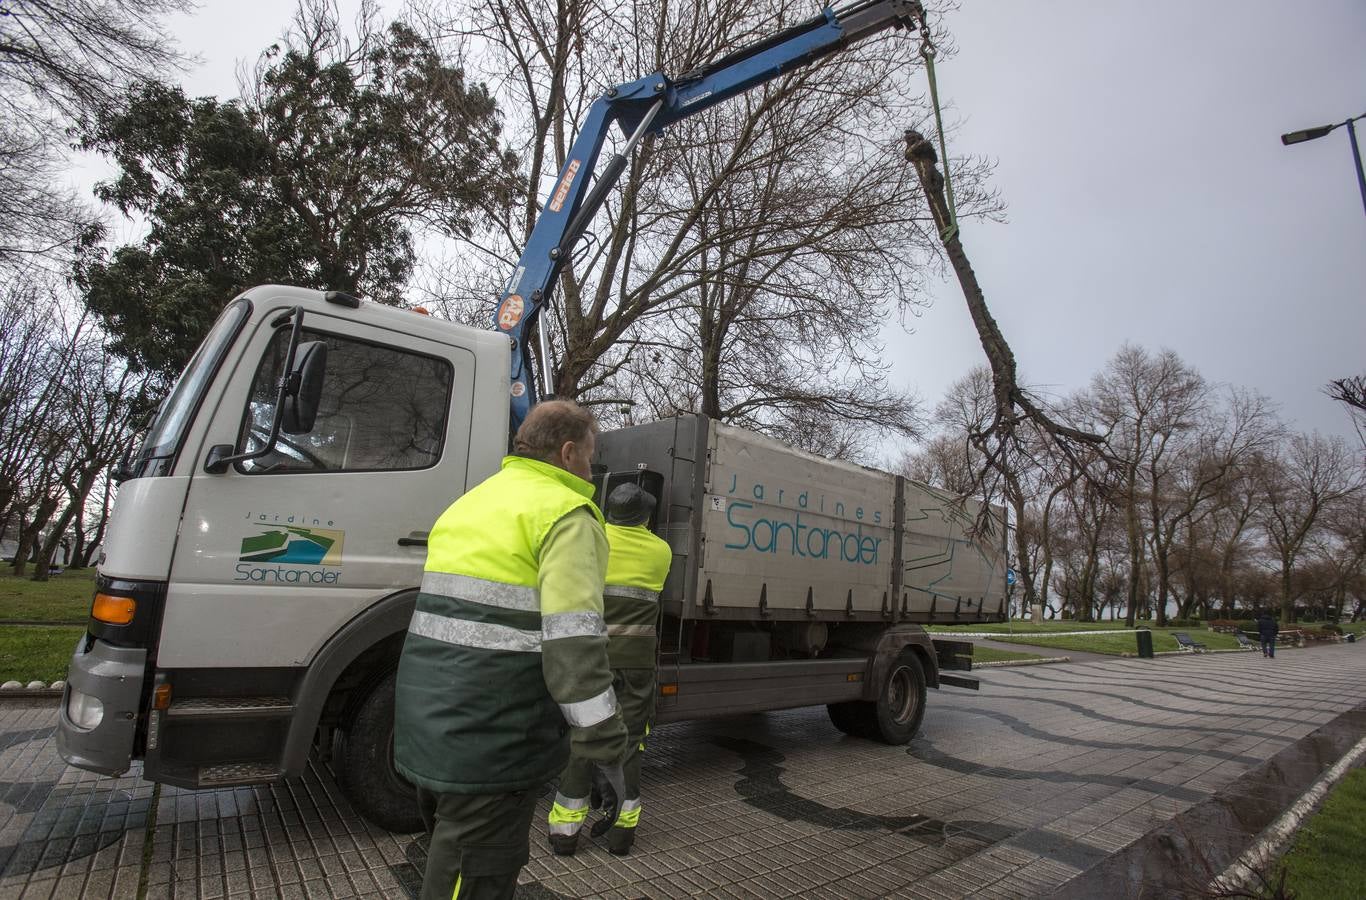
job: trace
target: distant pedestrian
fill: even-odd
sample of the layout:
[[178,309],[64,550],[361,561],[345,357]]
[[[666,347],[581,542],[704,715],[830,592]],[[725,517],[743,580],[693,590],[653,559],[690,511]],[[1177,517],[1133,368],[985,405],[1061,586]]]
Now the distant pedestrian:
[[1262,611],[1256,620],[1263,654],[1268,658],[1274,658],[1279,626],[1277,620],[1267,611]]

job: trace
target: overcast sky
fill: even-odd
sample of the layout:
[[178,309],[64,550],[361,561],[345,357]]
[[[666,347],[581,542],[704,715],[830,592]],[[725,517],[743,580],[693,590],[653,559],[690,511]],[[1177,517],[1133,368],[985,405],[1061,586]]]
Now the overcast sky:
[[[965,222],[962,238],[992,307],[1030,383],[1058,396],[1083,386],[1124,341],[1173,349],[1212,380],[1253,387],[1270,396],[1297,427],[1351,436],[1347,415],[1321,393],[1328,379],[1366,372],[1366,223],[1345,128],[1314,142],[1283,148],[1278,134],[1366,113],[1366,1],[1314,0],[1296,4],[1263,0],[1162,0],[1139,4],[1071,0],[964,2],[947,23],[960,52],[938,66],[940,89],[958,126],[949,154],[981,154],[997,161],[994,182],[1008,206],[1007,224]],[[281,0],[206,0],[198,13],[169,23],[183,47],[204,60],[183,82],[191,95],[235,96],[237,64],[254,59],[286,26],[291,5]],[[893,324],[885,333],[895,380],[935,403],[947,385],[984,359],[955,281],[945,282],[909,335]]]
[[[948,23],[960,52],[937,68],[939,84],[961,122],[949,154],[982,154],[997,161],[994,180],[1008,206],[1008,223],[966,223],[962,241],[1027,380],[1061,395],[1083,386],[1125,341],[1172,349],[1212,380],[1254,387],[1278,402],[1283,415],[1302,429],[1353,435],[1345,412],[1320,392],[1329,379],[1366,372],[1366,221],[1345,128],[1311,143],[1283,147],[1279,134],[1366,113],[1366,2],[1351,0],[1120,3],[1073,0],[964,2]],[[898,376],[933,402],[969,365],[985,361],[956,282],[943,283],[910,337],[889,328],[888,347]]]

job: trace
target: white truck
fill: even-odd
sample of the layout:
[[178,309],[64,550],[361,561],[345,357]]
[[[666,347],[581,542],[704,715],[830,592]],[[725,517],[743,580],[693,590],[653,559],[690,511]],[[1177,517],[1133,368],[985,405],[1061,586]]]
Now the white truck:
[[[194,788],[249,784],[299,775],[312,752],[329,761],[355,806],[378,823],[404,831],[417,827],[412,791],[392,767],[393,675],[420,582],[428,529],[453,498],[496,471],[512,430],[538,395],[527,341],[564,262],[640,137],[789,70],[889,28],[923,26],[919,4],[905,0],[857,0],[673,80],[659,73],[610,90],[594,104],[497,308],[496,330],[482,331],[333,293],[278,286],[253,287],[227,305],[158,412],[119,490],[101,555],[89,628],[72,655],[58,731],[58,752],[78,768],[119,775],[140,758],[145,779]],[[694,415],[604,434],[600,440],[601,481],[635,478],[659,496],[657,528],[676,553],[662,601],[659,720],[823,704],[846,732],[902,743],[912,737],[923,715],[926,686],[976,684],[953,671],[970,669],[970,645],[929,639],[923,623],[1004,619],[1004,545],[964,534],[977,509],[896,476],[823,460]],[[589,190],[589,177],[612,122],[631,135]]]
[[[496,470],[508,440],[508,341],[499,335],[335,294],[268,285],[249,291],[229,304],[166,401],[119,491],[100,562],[92,618],[71,662],[58,733],[59,752],[75,766],[117,775],[142,758],[144,778],[194,788],[255,783],[299,774],[314,751],[330,762],[355,805],[382,825],[412,827],[410,792],[392,769],[392,677],[421,578],[427,530],[452,499]],[[846,463],[825,460],[699,416],[686,416],[602,434],[599,455],[604,485],[635,478],[661,498],[654,527],[675,550],[662,604],[659,721],[823,704],[844,730],[899,743],[910,739],[922,719],[926,686],[972,683],[952,671],[970,667],[970,645],[930,640],[922,623],[1000,620],[1005,616],[1003,528],[989,541],[967,535],[976,510],[922,484]]]

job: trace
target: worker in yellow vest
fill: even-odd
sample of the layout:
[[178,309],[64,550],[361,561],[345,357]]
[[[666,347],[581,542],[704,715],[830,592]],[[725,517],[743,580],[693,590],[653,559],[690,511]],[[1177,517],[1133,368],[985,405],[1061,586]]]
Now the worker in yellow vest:
[[[635,483],[616,486],[607,499],[606,532],[610,550],[604,593],[604,605],[614,686],[629,735],[630,748],[624,765],[625,795],[615,810],[609,796],[609,812],[592,829],[595,837],[606,831],[609,851],[620,856],[630,853],[641,811],[639,781],[641,761],[655,708],[659,598],[673,557],[669,545],[647,528],[656,500]],[[563,772],[548,819],[551,847],[559,855],[573,855],[588,812],[593,784],[592,761],[575,753]]]
[[536,801],[573,752],[623,799],[627,793],[621,766],[627,751],[627,733],[612,684],[603,611],[603,590],[608,550],[602,515],[592,501],[590,458],[594,452],[596,424],[590,413],[567,401],[546,401],[533,408],[515,435],[514,454],[503,459],[501,470],[456,500],[431,528],[423,580],[396,675],[394,753],[397,770],[417,787],[419,810],[431,838],[421,896],[425,900],[510,900],[529,854],[529,831]]

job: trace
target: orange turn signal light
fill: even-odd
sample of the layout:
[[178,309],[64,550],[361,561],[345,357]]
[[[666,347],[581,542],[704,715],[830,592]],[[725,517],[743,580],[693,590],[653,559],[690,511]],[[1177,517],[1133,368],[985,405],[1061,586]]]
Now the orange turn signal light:
[[92,607],[91,616],[96,620],[107,624],[120,625],[126,625],[132,622],[136,609],[136,601],[132,598],[100,593],[96,593]]
[[853,683],[856,682],[861,682],[863,679],[863,673],[848,673],[847,676],[847,682]]
[[171,702],[172,690],[170,683],[163,683],[156,686],[153,693],[154,699],[153,708],[157,710],[164,710],[169,708]]
[[660,684],[660,694],[664,696],[675,696],[678,692],[678,685],[675,683]]

